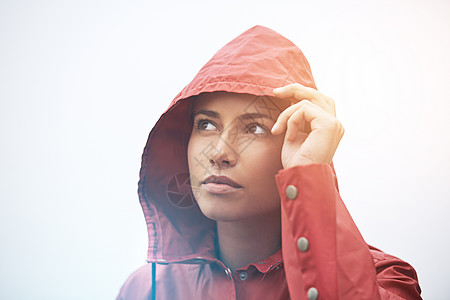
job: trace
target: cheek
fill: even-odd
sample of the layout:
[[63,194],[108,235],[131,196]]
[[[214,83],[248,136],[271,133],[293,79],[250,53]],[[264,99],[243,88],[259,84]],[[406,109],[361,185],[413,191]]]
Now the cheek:
[[281,158],[281,150],[276,147],[266,148],[258,147],[260,148],[251,154],[253,155],[248,155],[247,160],[248,164],[244,167],[249,171],[247,179],[248,194],[252,200],[250,203],[253,208],[257,207],[261,211],[267,211],[278,210],[281,204],[277,186],[275,176],[282,167]]
[[187,147],[187,156],[189,171],[191,168],[191,166],[193,146],[191,141],[193,140],[190,137]]
[[202,143],[195,138],[191,137],[188,144],[187,151],[188,167],[192,185],[198,185],[199,179],[205,172],[204,166],[206,166],[206,155],[202,154],[204,147],[203,143]]
[[282,168],[281,154],[282,140],[278,139],[272,139],[267,143],[258,145],[257,143],[246,153],[246,157],[245,160],[249,163],[246,167],[251,170],[256,179],[257,177],[259,182],[264,182],[268,184],[275,183],[274,175]]
[[194,171],[195,173],[195,168],[194,157],[196,152],[195,141],[192,140],[192,137],[189,141],[187,149],[187,155],[189,172],[191,175]]

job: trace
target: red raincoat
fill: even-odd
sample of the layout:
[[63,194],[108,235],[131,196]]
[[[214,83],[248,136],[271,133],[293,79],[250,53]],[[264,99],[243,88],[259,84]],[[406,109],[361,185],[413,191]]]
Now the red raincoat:
[[276,177],[281,203],[282,225],[282,250],[262,261],[254,262],[232,273],[217,257],[215,250],[215,222],[205,217],[196,204],[189,186],[187,159],[187,142],[191,132],[190,107],[192,97],[205,92],[222,91],[272,96],[274,88],[297,82],[309,87],[316,88],[308,62],[301,51],[290,41],[268,28],[257,26],[245,32],[225,46],[203,67],[191,83],[178,94],[152,130],[143,154],[139,186],[139,196],[147,224],[149,237],[148,264],[133,273],[122,287],[117,299],[150,299],[153,292],[157,299],[421,299],[417,276],[413,268],[405,262],[366,244],[353,221],[340,197],[334,171],[330,165],[307,165],[281,170]]

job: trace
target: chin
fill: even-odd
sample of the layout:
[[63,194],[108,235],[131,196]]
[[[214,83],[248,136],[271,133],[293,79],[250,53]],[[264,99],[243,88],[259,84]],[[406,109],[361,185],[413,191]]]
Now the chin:
[[208,218],[217,222],[236,222],[259,218],[265,218],[274,214],[280,214],[280,207],[267,207],[265,208],[246,201],[240,202],[236,199],[218,199],[214,197],[200,197],[197,202],[203,214]]
[[221,196],[206,196],[202,195],[204,196],[198,198],[197,202],[201,211],[208,218],[220,222],[231,222],[238,221],[244,219],[250,215],[254,210],[248,213],[245,208],[239,206],[236,199],[225,199]]

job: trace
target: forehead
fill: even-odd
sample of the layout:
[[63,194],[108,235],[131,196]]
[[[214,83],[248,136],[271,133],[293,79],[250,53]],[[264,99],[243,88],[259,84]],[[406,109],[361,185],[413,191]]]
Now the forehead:
[[200,110],[214,110],[219,111],[221,110],[229,112],[244,113],[260,113],[268,115],[272,117],[277,117],[285,108],[289,106],[289,101],[267,96],[257,96],[248,94],[244,94],[224,92],[215,92],[211,93],[204,93],[199,95],[195,101],[193,109],[194,113]]

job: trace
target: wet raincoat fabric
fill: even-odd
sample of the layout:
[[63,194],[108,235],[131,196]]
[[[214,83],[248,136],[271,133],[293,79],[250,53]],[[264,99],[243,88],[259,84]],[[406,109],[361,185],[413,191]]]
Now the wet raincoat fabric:
[[[205,217],[197,206],[189,185],[189,174],[187,162],[187,144],[192,127],[190,116],[190,105],[195,96],[201,93],[220,91],[251,94],[257,96],[273,96],[272,89],[296,82],[309,87],[316,88],[309,65],[303,54],[292,42],[268,28],[257,26],[248,30],[223,47],[199,72],[190,84],[178,94],[156,124],[151,132],[142,157],[139,186],[139,195],[147,226],[149,242],[147,264],[132,274],[121,288],[117,299],[322,299],[420,299],[420,289],[415,271],[409,264],[366,244],[353,221],[339,195],[336,177],[332,166],[323,164],[299,166],[279,171],[276,180],[281,200],[282,228],[282,249],[264,260],[255,262],[232,272],[216,257],[216,223]],[[297,192],[293,200],[288,198],[286,191],[290,189],[292,199],[292,186]]]

